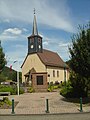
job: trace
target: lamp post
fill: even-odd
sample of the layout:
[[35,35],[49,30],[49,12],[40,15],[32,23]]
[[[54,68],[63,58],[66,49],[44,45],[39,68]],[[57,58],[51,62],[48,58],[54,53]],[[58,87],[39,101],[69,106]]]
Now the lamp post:
[[19,71],[17,69],[17,83],[18,95],[19,97]]
[[[19,70],[17,68],[17,87],[18,97],[19,95]],[[20,63],[18,61],[14,61],[13,63],[17,63],[15,62]],[[18,68],[18,65],[17,66]]]
[[66,65],[64,63],[64,80],[66,86]]
[[[18,68],[16,72],[17,74],[17,90],[19,96],[19,71]],[[18,64],[17,65],[17,69],[19,64],[19,63],[16,59],[16,61],[13,61],[12,65],[10,65],[10,72],[12,70],[12,66],[17,62]],[[10,59],[10,58],[9,57],[9,59]]]

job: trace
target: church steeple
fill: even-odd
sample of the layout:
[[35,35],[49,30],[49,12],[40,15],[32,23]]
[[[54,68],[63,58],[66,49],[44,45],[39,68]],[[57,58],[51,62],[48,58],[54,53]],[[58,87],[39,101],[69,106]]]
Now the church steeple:
[[42,52],[42,37],[38,35],[38,31],[36,19],[35,10],[34,8],[34,17],[33,24],[32,35],[28,37],[28,54],[37,53],[38,52]]
[[32,35],[38,35],[38,32],[36,19],[35,12],[35,8],[34,10],[34,17],[33,24],[33,28]]

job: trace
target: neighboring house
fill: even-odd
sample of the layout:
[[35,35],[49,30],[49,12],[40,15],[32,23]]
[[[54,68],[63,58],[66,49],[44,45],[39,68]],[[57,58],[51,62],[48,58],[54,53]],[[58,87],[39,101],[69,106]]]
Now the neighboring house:
[[60,83],[64,81],[68,80],[69,76],[69,69],[65,62],[62,60],[58,54],[52,51],[51,51],[44,49],[43,50],[42,41],[42,37],[38,35],[38,31],[37,26],[35,13],[34,15],[33,28],[32,35],[28,37],[28,53],[21,67],[22,69],[22,82],[26,83],[24,84],[31,83],[32,85],[32,86],[35,90],[36,91],[46,91],[48,86],[48,83],[53,83],[58,82]]

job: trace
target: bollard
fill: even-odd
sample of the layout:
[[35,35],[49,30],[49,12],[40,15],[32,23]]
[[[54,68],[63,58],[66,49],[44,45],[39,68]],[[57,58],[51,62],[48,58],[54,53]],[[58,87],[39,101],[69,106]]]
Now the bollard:
[[10,113],[15,114],[14,109],[14,99],[12,99],[12,112]]
[[46,99],[46,113],[49,113],[49,108],[48,99]]
[[82,107],[82,97],[80,97],[80,112],[83,112]]

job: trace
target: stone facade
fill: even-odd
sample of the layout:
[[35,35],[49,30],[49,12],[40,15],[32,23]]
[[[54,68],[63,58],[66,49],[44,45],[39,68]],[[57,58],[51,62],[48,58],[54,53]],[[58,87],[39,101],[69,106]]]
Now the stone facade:
[[[46,92],[48,87],[47,80],[47,73],[46,72],[44,73],[33,73],[32,76],[32,80],[31,78],[32,84],[32,86],[36,93],[37,92]],[[43,78],[42,81],[44,81],[40,84],[39,82],[38,84],[37,77],[42,77]]]

